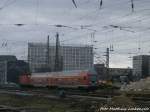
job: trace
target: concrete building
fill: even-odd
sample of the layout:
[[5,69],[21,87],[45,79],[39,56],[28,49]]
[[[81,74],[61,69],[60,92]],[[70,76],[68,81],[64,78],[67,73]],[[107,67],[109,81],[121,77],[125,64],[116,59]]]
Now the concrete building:
[[110,75],[113,82],[117,82],[123,84],[124,82],[129,83],[129,81],[130,81],[134,80],[132,79],[132,75],[133,69],[129,68],[109,68],[109,75]]
[[109,74],[112,76],[132,76],[132,70],[134,69],[128,68],[109,68]]
[[139,80],[140,78],[144,78],[148,76],[150,76],[150,55],[137,55],[139,56],[134,56],[133,59],[133,76],[135,80]]
[[[63,70],[78,70],[91,68],[93,65],[93,47],[84,45],[61,45],[60,50],[61,54],[60,52],[62,58]],[[55,60],[55,50],[56,48],[54,44],[50,44],[49,49],[49,68],[47,68],[47,47],[45,43],[29,43],[28,46],[28,59],[31,71],[34,72],[40,72],[47,71],[47,69],[51,69],[52,72],[54,70]]]
[[108,72],[107,71],[108,69],[103,65],[105,64],[95,64],[94,66],[96,71],[97,71],[99,79],[100,80],[108,80],[108,78],[113,81],[113,83],[119,82],[118,83],[133,81],[132,80],[132,69],[130,68],[109,68],[109,77],[106,76],[108,76],[107,74]]

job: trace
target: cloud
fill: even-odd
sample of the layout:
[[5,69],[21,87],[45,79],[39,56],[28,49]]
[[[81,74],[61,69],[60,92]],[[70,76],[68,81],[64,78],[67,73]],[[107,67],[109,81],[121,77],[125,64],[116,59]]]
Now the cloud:
[[[100,11],[98,0],[76,0],[77,8],[75,8],[71,0],[17,0],[12,4],[4,8],[5,0],[0,0],[1,6],[3,7],[0,11],[0,42],[8,42],[8,47],[12,49],[9,50],[4,48],[0,48],[1,51],[0,54],[8,53],[17,55],[17,57],[22,58],[22,55],[27,56],[27,42],[46,42],[47,35],[50,35],[51,41],[54,42],[55,40],[55,33],[58,32],[60,33],[60,40],[67,40],[62,43],[67,44],[67,43],[82,44],[91,44],[91,33],[96,29],[95,36],[95,40],[98,41],[95,45],[99,50],[96,50],[99,55],[104,55],[106,48],[113,44],[115,50],[110,63],[112,67],[125,67],[132,66],[131,60],[128,60],[129,52],[135,53],[139,52],[138,49],[139,45],[141,48],[141,54],[148,54],[150,50],[149,47],[149,36],[150,30],[149,26],[150,22],[149,17],[150,7],[149,9],[150,1],[146,0],[134,1],[135,7],[135,12],[131,12],[131,5],[130,1],[120,0],[105,0],[103,3],[102,8]],[[54,27],[55,24],[60,24],[65,25],[70,27],[58,28]],[[115,25],[123,27],[122,29],[110,27],[110,25]],[[81,29],[81,25],[89,25],[85,29]],[[13,24],[26,24],[22,26],[16,26]],[[116,60],[115,56],[116,57],[121,60]],[[14,0],[9,0],[10,3]],[[93,30],[87,30],[91,28]],[[135,31],[133,32],[129,31]]]

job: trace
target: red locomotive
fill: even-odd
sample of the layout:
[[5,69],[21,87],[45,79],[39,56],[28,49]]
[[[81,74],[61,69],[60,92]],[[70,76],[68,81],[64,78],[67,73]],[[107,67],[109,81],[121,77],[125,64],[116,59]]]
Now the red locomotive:
[[85,88],[96,87],[98,84],[97,73],[95,71],[85,70],[75,70],[71,71],[58,72],[42,73],[32,73],[32,75],[26,75],[26,74],[21,76],[20,79],[20,84],[25,86],[30,85],[28,86],[41,87],[59,87],[76,88]]

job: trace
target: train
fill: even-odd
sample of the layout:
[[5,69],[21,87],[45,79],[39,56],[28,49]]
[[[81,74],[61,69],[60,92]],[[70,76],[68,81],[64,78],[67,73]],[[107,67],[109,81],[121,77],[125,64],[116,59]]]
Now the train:
[[92,70],[73,70],[71,71],[54,72],[38,73],[26,74],[21,75],[19,79],[20,81],[20,85],[24,86],[41,87],[50,87],[67,88],[87,88],[85,89],[96,88],[98,85],[98,77],[96,71]]

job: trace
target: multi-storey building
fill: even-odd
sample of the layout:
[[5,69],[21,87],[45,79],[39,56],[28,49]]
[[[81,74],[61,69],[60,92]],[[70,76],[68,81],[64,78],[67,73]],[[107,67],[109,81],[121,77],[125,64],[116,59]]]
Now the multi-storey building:
[[[91,68],[93,65],[93,48],[92,46],[84,45],[61,45],[60,50],[60,55],[62,58],[63,71],[64,70],[78,70]],[[41,72],[49,70],[52,71],[54,70],[55,62],[56,48],[54,44],[50,44],[49,47],[49,55],[47,55],[47,50],[48,52],[47,45],[44,43],[29,43],[28,46],[28,59],[31,71],[34,72]],[[49,59],[49,65],[47,65],[47,59]],[[49,56],[49,58],[46,57]]]
[[150,56],[148,55],[137,55],[139,56],[134,56],[133,59],[133,77],[138,80],[138,79],[143,78],[144,78],[150,75]]

